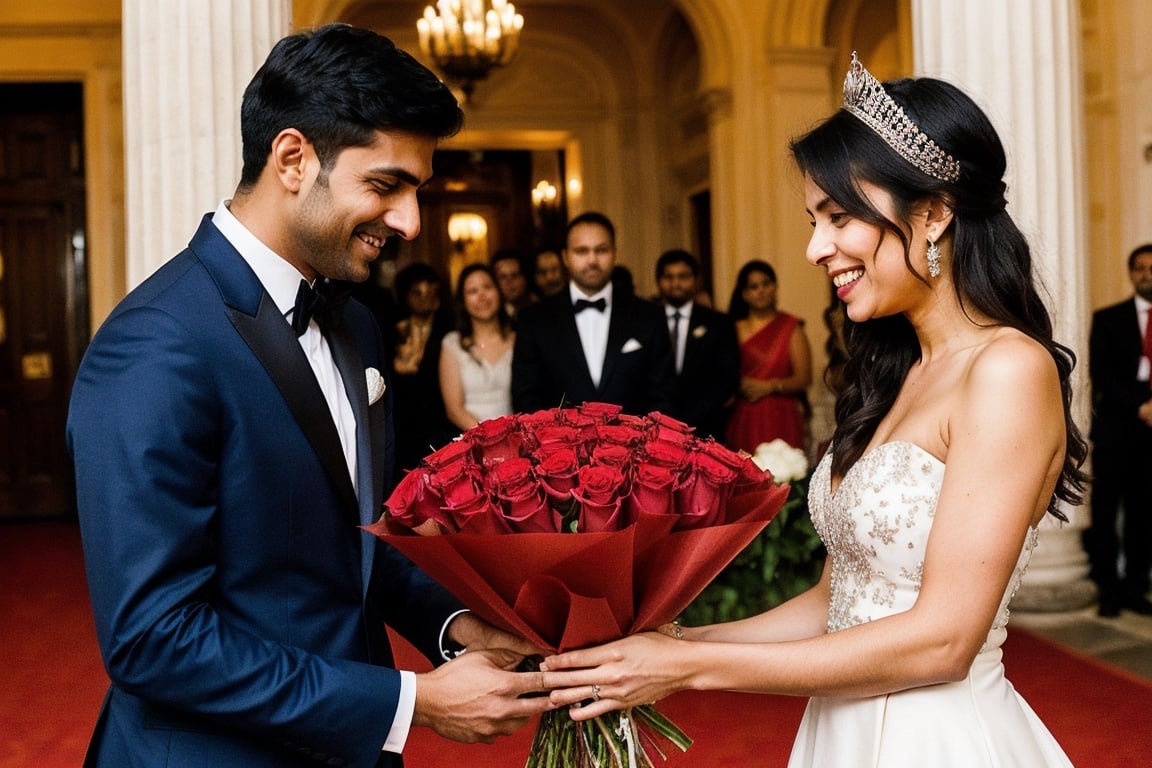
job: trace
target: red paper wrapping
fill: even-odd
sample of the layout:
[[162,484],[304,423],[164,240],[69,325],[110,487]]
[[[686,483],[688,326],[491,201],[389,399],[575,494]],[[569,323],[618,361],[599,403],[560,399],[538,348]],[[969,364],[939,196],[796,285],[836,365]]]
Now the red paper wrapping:
[[[632,516],[622,529],[599,532],[512,532],[496,511],[503,502],[505,516],[513,511],[482,478],[483,462],[506,461],[521,453],[537,460],[553,455],[533,439],[538,432],[558,429],[557,422],[580,424],[587,411],[553,412],[525,416],[511,429],[505,416],[495,440],[493,425],[482,425],[465,434],[461,442],[428,457],[452,482],[443,492],[452,498],[467,498],[470,508],[485,507],[485,517],[443,535],[419,536],[412,531],[425,519],[404,515],[405,525],[388,514],[366,529],[406,555],[478,615],[495,626],[524,637],[543,648],[561,651],[603,643],[671,621],[767,526],[786,501],[790,487],[773,483],[770,473],[749,473],[750,460],[676,430],[676,422],[654,413],[644,433],[638,417],[619,416],[638,436],[626,441],[634,463],[674,458],[677,463],[675,494],[669,493],[663,510],[646,509],[638,500],[653,499],[651,488],[631,483],[637,472],[621,474],[627,486],[619,492],[620,513]],[[576,446],[586,467],[603,446],[616,445],[620,430],[587,428],[578,431],[590,436]],[[421,497],[423,478],[415,477],[384,506]],[[715,471],[707,475],[697,468],[718,461],[741,469],[731,469],[717,494]],[[706,499],[723,509],[684,509],[676,500]],[[555,506],[543,505],[540,515],[558,515]],[[478,454],[482,458],[473,466],[458,463]],[[600,419],[614,425],[616,414],[610,410]],[[552,488],[541,472],[541,486]],[[569,491],[580,502],[580,488]],[[461,492],[460,478],[470,478]],[[639,435],[648,434],[651,439],[645,444]],[[695,454],[708,462],[692,461]]]

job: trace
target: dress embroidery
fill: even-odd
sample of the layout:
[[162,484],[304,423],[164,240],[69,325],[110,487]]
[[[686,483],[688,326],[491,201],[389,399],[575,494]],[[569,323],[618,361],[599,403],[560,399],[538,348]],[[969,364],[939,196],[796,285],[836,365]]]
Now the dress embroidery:
[[[828,629],[830,633],[912,608],[922,584],[924,549],[933,520],[945,466],[914,443],[900,441],[883,444],[863,456],[848,472],[834,495],[831,491],[831,456],[824,456],[811,480],[809,501],[813,523],[827,548],[832,568]],[[1031,530],[991,631],[1002,629],[1008,622],[1008,603],[1015,594],[1037,540],[1037,532]]]

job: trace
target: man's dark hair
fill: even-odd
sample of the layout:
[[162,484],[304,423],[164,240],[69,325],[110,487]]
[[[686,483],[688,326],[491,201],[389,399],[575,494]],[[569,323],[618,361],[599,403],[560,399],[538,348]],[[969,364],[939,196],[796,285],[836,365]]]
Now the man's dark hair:
[[1137,258],[1141,255],[1148,253],[1152,253],[1152,243],[1147,243],[1136,247],[1130,254],[1128,258],[1128,269],[1131,270],[1134,268]]
[[578,215],[568,223],[565,233],[565,243],[567,243],[568,236],[577,225],[584,224],[593,224],[601,226],[608,232],[611,243],[615,246],[615,229],[613,224],[607,216],[601,213],[593,211],[589,211]]
[[245,90],[241,111],[243,161],[240,188],[253,186],[265,166],[274,138],[286,128],[296,128],[312,143],[324,171],[330,170],[342,148],[370,145],[376,131],[392,131],[442,139],[456,134],[463,125],[463,113],[456,99],[438,77],[387,38],[371,31],[342,24],[332,24],[280,39]]
[[661,276],[666,268],[674,264],[683,264],[687,266],[692,273],[693,277],[697,277],[699,273],[699,263],[695,256],[686,250],[680,249],[672,249],[661,254],[656,263],[655,274],[658,280]]
[[525,259],[523,253],[519,250],[515,248],[502,248],[493,253],[489,260],[489,266],[493,268],[501,261],[509,260],[514,261],[519,265],[521,273],[524,273]]

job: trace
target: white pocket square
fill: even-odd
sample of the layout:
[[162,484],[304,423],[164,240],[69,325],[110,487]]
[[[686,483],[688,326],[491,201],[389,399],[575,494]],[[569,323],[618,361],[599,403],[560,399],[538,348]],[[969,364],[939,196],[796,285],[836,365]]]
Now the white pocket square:
[[629,338],[624,344],[621,349],[621,354],[627,354],[638,350],[642,348],[642,344],[635,338]]
[[366,379],[369,402],[370,406],[378,401],[383,395],[386,389],[386,385],[382,376],[378,370],[373,367],[366,368]]

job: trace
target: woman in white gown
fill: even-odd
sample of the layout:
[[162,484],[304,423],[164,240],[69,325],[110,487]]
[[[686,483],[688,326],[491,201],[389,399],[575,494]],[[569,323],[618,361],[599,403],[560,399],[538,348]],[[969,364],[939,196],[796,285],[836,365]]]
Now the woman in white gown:
[[767,613],[737,622],[694,628],[671,625],[597,648],[570,652],[546,659],[544,680],[556,705],[594,700],[571,712],[576,720],[655,700],[682,689],[725,689],[811,697],[792,752],[791,766],[1070,766],[1054,738],[1004,677],[1000,648],[1006,633],[1008,607],[1036,543],[1036,526],[1047,513],[1063,519],[1059,504],[1081,501],[1086,444],[1070,415],[1072,354],[1052,339],[1051,321],[1033,282],[1029,245],[1005,210],[1005,152],[991,124],[970,98],[948,83],[926,78],[878,83],[854,57],[845,85],[845,107],[791,146],[804,179],[806,207],[814,228],[806,259],[826,271],[845,307],[848,356],[833,442],[810,481],[810,512],[829,553],[819,585]]
[[483,264],[470,264],[463,269],[458,279],[455,297],[458,315],[458,330],[446,334],[442,342],[439,373],[441,391],[448,419],[463,432],[481,421],[511,413],[511,362],[515,336],[499,289],[490,268]]

